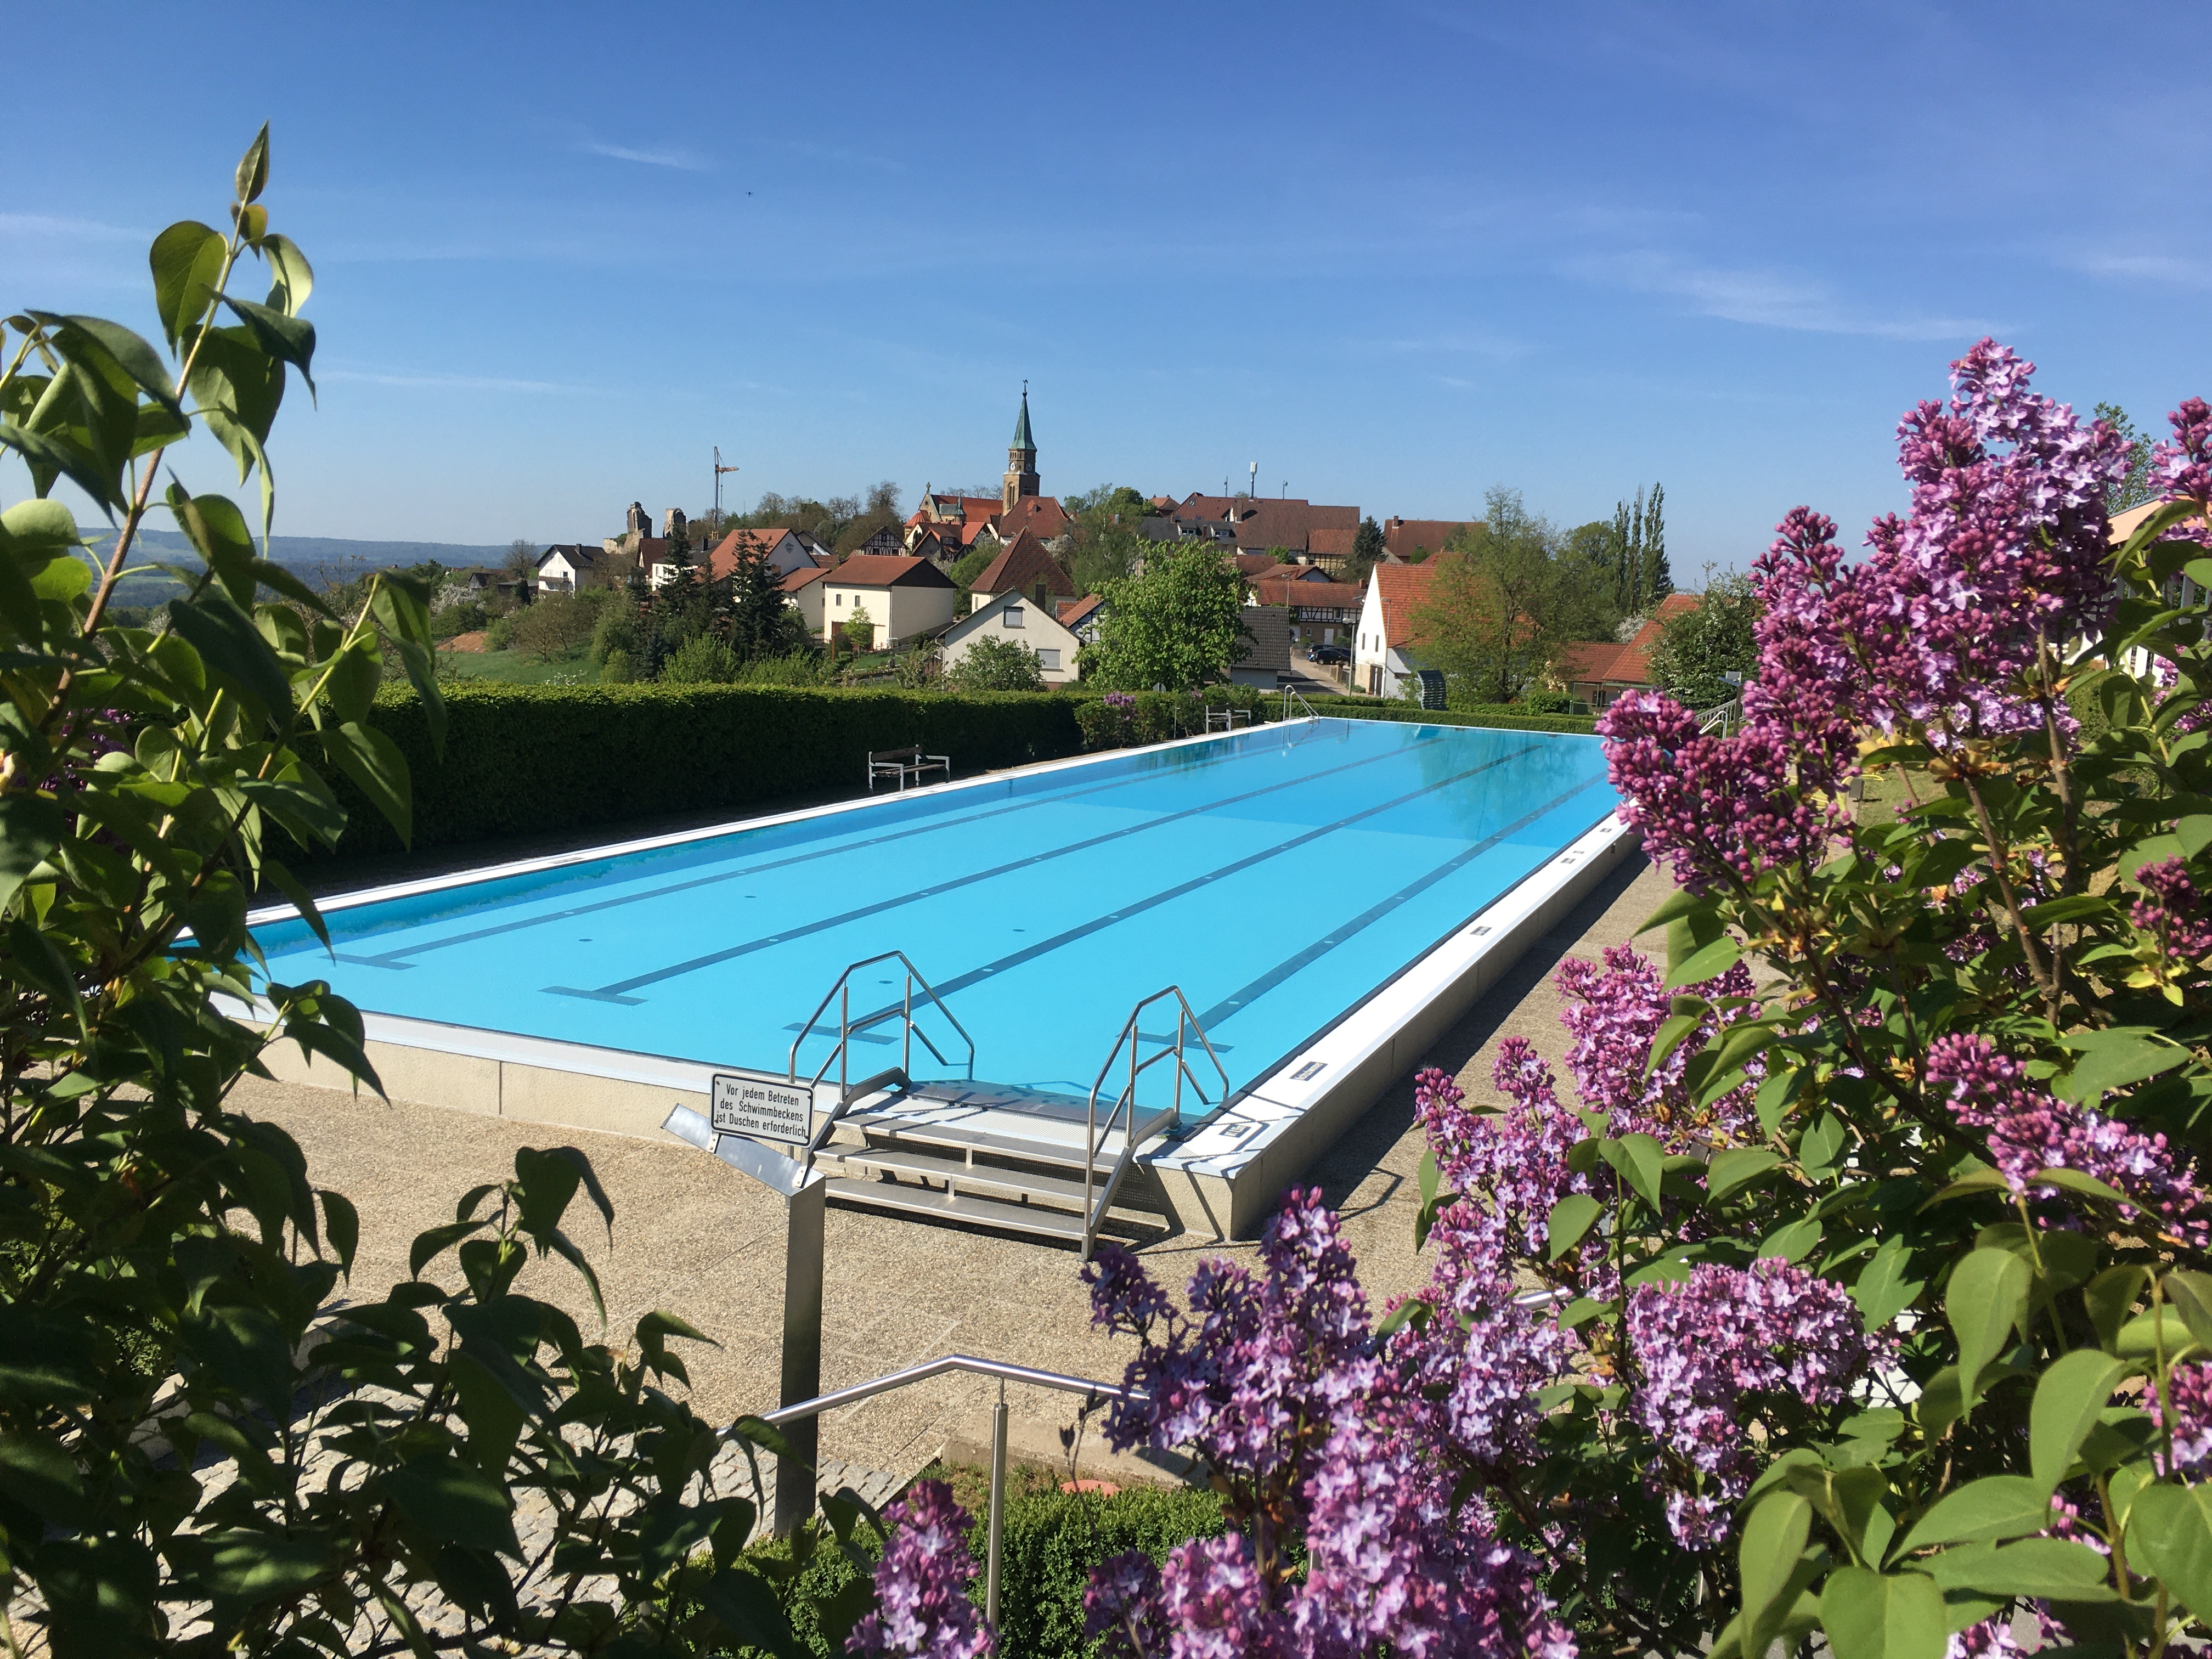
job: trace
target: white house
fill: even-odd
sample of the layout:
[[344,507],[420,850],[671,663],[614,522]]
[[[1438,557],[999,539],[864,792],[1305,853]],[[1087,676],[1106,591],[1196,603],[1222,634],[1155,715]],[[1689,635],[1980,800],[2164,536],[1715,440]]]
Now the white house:
[[[726,580],[736,565],[741,547],[749,546],[761,550],[780,579],[819,563],[811,538],[784,526],[732,530],[712,550],[706,562],[709,580]],[[664,579],[656,566],[653,582],[657,587]]]
[[1378,564],[1372,569],[1359,614],[1354,638],[1352,689],[1393,699],[1402,696],[1402,681],[1415,671],[1413,614],[1424,603],[1439,566],[1434,557],[1417,565]]
[[1050,605],[1039,605],[1023,592],[1010,590],[986,601],[945,632],[942,641],[944,665],[949,669],[963,660],[977,639],[992,636],[1024,647],[1037,656],[1043,681],[1054,685],[1073,683],[1077,678],[1077,653],[1083,641],[1054,617]]
[[810,566],[792,572],[783,579],[781,586],[788,601],[798,608],[810,634],[817,636],[823,635],[825,591],[822,584],[829,572],[820,566]]
[[826,573],[822,581],[823,636],[843,630],[855,614],[864,614],[872,629],[872,650],[896,649],[921,635],[936,633],[954,619],[961,592],[946,575],[924,557],[854,554]]
[[572,593],[586,588],[617,586],[628,580],[635,563],[631,556],[583,544],[553,544],[538,558],[533,581],[539,591],[550,593]]

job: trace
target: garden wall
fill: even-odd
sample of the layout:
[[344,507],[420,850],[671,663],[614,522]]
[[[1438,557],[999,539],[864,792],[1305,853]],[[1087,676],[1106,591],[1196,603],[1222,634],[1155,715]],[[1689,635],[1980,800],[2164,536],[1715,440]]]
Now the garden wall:
[[[526,834],[552,833],[681,812],[754,807],[793,795],[863,785],[866,752],[920,744],[926,751],[948,754],[960,774],[1066,757],[1081,747],[1070,698],[1018,693],[943,694],[886,690],[651,684],[608,686],[447,685],[447,730],[443,760],[434,755],[421,703],[410,689],[388,686],[379,694],[370,722],[398,744],[413,779],[416,848]],[[346,855],[398,850],[400,841],[347,779],[333,779],[349,819],[339,851]]]

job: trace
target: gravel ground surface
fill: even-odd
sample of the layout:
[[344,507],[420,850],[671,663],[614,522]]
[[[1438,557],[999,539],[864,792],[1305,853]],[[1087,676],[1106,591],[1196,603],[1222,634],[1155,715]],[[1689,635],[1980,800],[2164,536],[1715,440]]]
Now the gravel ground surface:
[[[678,1313],[720,1346],[687,1345],[696,1408],[711,1421],[771,1407],[776,1398],[781,1273],[780,1203],[736,1172],[684,1146],[553,1127],[249,1079],[235,1097],[241,1109],[287,1128],[304,1147],[314,1183],[346,1192],[362,1212],[362,1234],[353,1282],[369,1296],[405,1274],[407,1246],[416,1233],[450,1218],[463,1191],[510,1172],[516,1148],[570,1142],[586,1150],[617,1209],[611,1238],[580,1196],[568,1226],[599,1270],[616,1340],[653,1308]],[[1127,1346],[1092,1330],[1073,1252],[1040,1243],[831,1207],[827,1224],[823,1387],[836,1388],[950,1352],[969,1352],[1091,1377],[1119,1379]],[[1560,958],[1626,940],[1671,887],[1662,873],[1633,855],[1555,932],[1545,937],[1423,1060],[1458,1074],[1474,1100],[1499,1099],[1490,1082],[1491,1057],[1502,1037],[1525,1035],[1556,1061],[1565,1046],[1551,973]],[[1344,1215],[1371,1307],[1419,1287],[1427,1270],[1412,1247],[1421,1144],[1410,1076],[1401,1079],[1309,1174]],[[824,1423],[821,1452],[851,1468],[908,1476],[951,1443],[963,1454],[986,1442],[993,1383],[949,1376],[840,1411]],[[1072,1396],[1018,1389],[1009,1393],[1016,1455],[1051,1457],[1076,1406]],[[1204,1255],[1252,1256],[1254,1249],[1186,1235],[1146,1249],[1152,1270],[1176,1289]],[[523,1285],[595,1322],[575,1273],[556,1260],[532,1265]],[[1114,1474],[1116,1461],[1086,1451],[1085,1473]]]

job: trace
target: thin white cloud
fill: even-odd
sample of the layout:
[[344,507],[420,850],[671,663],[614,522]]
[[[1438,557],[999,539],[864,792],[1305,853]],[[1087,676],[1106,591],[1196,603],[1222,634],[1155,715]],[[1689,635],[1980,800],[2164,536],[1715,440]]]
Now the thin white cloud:
[[1391,354],[1427,356],[1474,356],[1509,362],[1526,356],[1536,349],[1532,342],[1478,330],[1455,330],[1428,336],[1389,338],[1352,343],[1367,345],[1370,349]]
[[2212,287],[2212,262],[2159,254],[2140,253],[2134,254],[2091,253],[2076,260],[2079,268],[2092,275],[2194,289]]
[[328,368],[322,371],[324,380],[347,381],[395,387],[526,393],[536,395],[568,395],[582,389],[554,382],[532,380],[435,374],[408,374]]
[[51,240],[105,241],[139,240],[145,234],[138,230],[81,219],[37,215],[0,213],[0,235],[21,236]]
[[702,172],[708,170],[709,164],[707,159],[692,151],[678,148],[642,149],[587,141],[581,147],[587,153],[641,164],[683,171]]
[[1803,275],[1774,268],[1728,267],[1699,264],[1671,253],[1645,250],[1573,259],[1562,267],[1568,275],[1586,281],[1679,299],[1697,313],[1747,325],[1808,331],[1905,340],[1938,340],[2000,331],[1999,325],[1984,319],[1881,315],[1842,301],[1828,284]]

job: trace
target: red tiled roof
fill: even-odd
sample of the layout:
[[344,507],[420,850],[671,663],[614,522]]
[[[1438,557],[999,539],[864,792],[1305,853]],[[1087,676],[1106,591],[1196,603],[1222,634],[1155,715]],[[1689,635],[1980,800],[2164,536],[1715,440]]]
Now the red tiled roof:
[[1416,565],[1376,565],[1371,577],[1377,587],[1383,611],[1386,647],[1395,648],[1414,642],[1413,615],[1425,602],[1441,563],[1432,560]]
[[1320,525],[1309,532],[1306,550],[1317,556],[1347,557],[1352,554],[1358,531],[1357,526],[1348,528]]
[[785,576],[780,585],[781,591],[787,593],[795,593],[811,583],[824,579],[830,572],[824,567],[810,566],[796,568]]
[[1358,584],[1331,582],[1324,578],[1321,580],[1279,580],[1255,583],[1255,592],[1262,605],[1288,605],[1358,610],[1362,605],[1364,590]]
[[1697,595],[1675,592],[1663,599],[1656,613],[1644,623],[1633,637],[1626,641],[1582,641],[1568,647],[1556,666],[1568,682],[1646,686],[1652,684],[1650,669],[1650,654],[1662,637],[1663,618],[1696,609],[1701,601]]
[[1452,535],[1462,529],[1475,529],[1475,524],[1465,521],[1431,520],[1411,520],[1397,518],[1386,520],[1382,526],[1386,550],[1396,557],[1410,559],[1417,550],[1425,549],[1430,554],[1442,550]]
[[995,594],[1012,590],[1031,592],[1038,580],[1045,582],[1048,593],[1073,597],[1078,592],[1073,580],[1031,532],[1025,529],[975,578],[970,591],[979,594]]
[[1011,531],[1034,530],[1041,538],[1048,539],[1064,533],[1072,521],[1057,498],[1044,496],[1019,498],[1012,507],[997,515],[1001,537],[1006,537]]
[[1073,629],[1097,609],[1103,602],[1102,596],[1091,594],[1070,601],[1062,601],[1058,607],[1057,619],[1063,627]]
[[708,579],[718,580],[728,578],[736,567],[741,540],[764,554],[773,550],[785,538],[793,534],[789,527],[778,527],[732,530],[711,551],[706,562]]
[[824,574],[837,586],[886,588],[895,586],[950,586],[950,580],[930,562],[919,556],[854,554]]
[[1228,556],[1231,562],[1248,580],[1256,580],[1282,568],[1280,562],[1267,553],[1250,553],[1240,552]]

